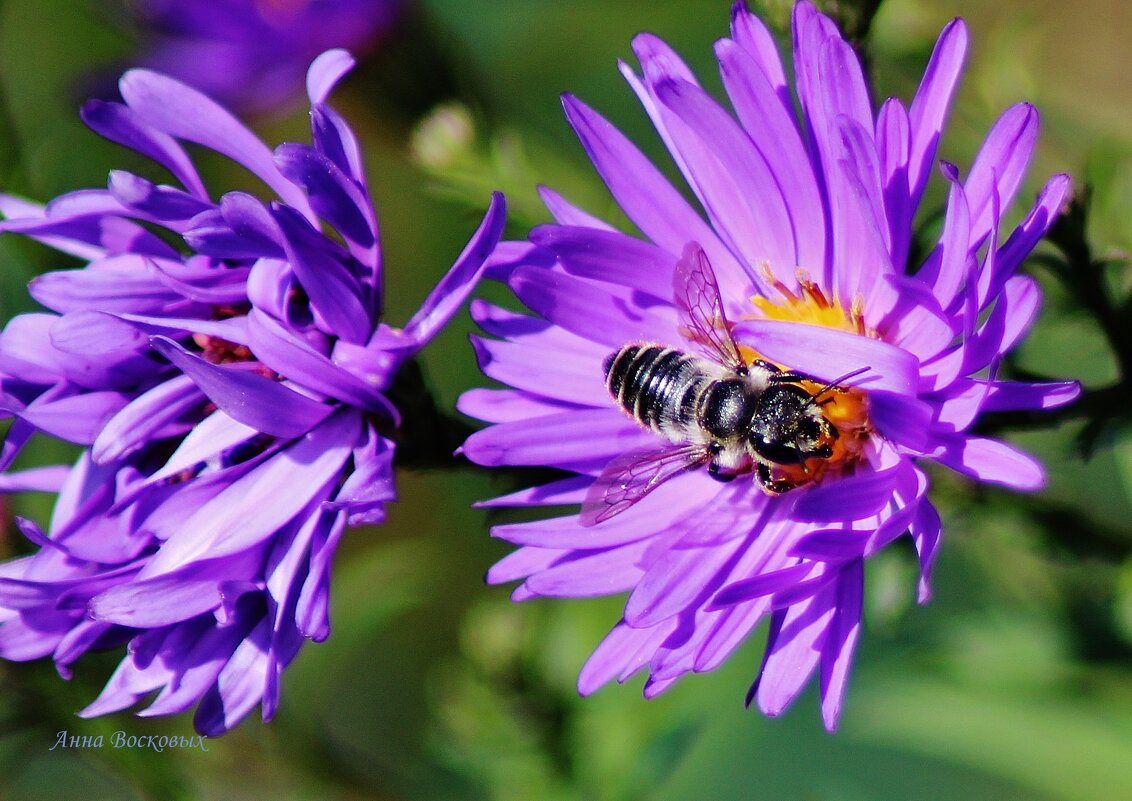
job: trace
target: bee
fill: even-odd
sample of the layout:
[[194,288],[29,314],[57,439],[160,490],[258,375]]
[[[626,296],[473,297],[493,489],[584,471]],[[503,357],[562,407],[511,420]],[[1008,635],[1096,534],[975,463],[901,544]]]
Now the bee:
[[[703,356],[659,344],[629,343],[607,357],[603,365],[606,388],[619,407],[635,421],[667,439],[668,443],[630,451],[611,461],[590,487],[583,503],[580,520],[583,525],[594,525],[623,512],[673,476],[705,466],[712,477],[726,482],[750,471],[764,492],[777,496],[809,482],[806,460],[830,458],[839,432],[822,414],[822,396],[868,367],[848,374],[812,393],[801,382],[822,383],[803,373],[783,370],[759,358],[747,364],[731,334],[715,275],[702,248],[690,242],[674,270],[674,297],[683,328],[701,348]],[[784,467],[802,468],[785,472]]]

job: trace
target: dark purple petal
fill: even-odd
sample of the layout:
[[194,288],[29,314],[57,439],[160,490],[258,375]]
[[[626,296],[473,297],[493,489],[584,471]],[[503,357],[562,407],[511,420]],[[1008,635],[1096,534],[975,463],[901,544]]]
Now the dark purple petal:
[[249,345],[262,363],[276,372],[311,390],[381,415],[390,420],[399,420],[397,411],[378,388],[339,368],[325,356],[312,349],[308,343],[254,307],[248,316]]
[[275,381],[253,372],[214,365],[190,353],[175,342],[165,337],[155,337],[151,339],[153,347],[187,375],[210,400],[235,419],[263,433],[286,438],[298,437],[321,423],[334,411],[333,407],[305,397]]
[[149,157],[169,170],[191,194],[200,199],[206,199],[208,195],[189,157],[173,138],[143,122],[134,111],[125,105],[97,100],[90,100],[81,107],[80,114],[83,120],[92,130],[106,138]]
[[205,202],[184,191],[170,187],[157,185],[141,177],[122,170],[115,170],[110,173],[108,187],[110,192],[123,206],[143,216],[159,220],[168,227],[174,228],[176,223],[185,221],[210,208],[211,204]]
[[148,70],[134,69],[124,74],[119,83],[119,89],[128,106],[144,122],[163,133],[200,144],[226,156],[246,167],[263,180],[289,204],[305,213],[309,208],[305,198],[279,171],[274,164],[271,152],[255,135],[227,111],[203,94],[171,78]]
[[307,193],[314,211],[333,226],[346,240],[364,251],[376,245],[375,223],[368,199],[354,180],[341,171],[330,159],[310,146],[297,143],[286,143],[275,149],[275,162],[284,175]]
[[289,263],[310,299],[311,308],[325,333],[337,336],[355,343],[365,343],[373,329],[372,309],[366,296],[366,291],[358,277],[352,273],[340,248],[311,226],[304,217],[289,207],[276,204],[273,208],[273,214],[283,231],[285,238],[284,246]]

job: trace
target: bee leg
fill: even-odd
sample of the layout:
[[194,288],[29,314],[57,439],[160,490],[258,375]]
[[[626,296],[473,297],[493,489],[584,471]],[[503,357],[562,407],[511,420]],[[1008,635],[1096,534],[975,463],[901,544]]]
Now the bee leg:
[[764,491],[771,495],[778,495],[789,491],[796,488],[799,485],[788,480],[776,480],[772,477],[769,466],[765,463],[759,462],[756,467],[755,476],[757,482]]
[[738,471],[726,470],[720,466],[716,459],[723,449],[720,443],[712,441],[708,444],[707,449],[709,454],[708,469],[708,473],[710,477],[717,481],[724,482],[729,482],[738,476]]
[[715,461],[709,463],[708,468],[708,473],[710,477],[717,481],[724,483],[732,481],[740,474],[736,471],[724,471]]

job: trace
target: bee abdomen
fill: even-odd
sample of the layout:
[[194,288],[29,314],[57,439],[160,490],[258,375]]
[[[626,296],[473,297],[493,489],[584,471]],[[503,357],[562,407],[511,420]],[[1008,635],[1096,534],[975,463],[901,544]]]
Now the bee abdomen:
[[701,384],[709,381],[695,365],[695,358],[675,349],[654,345],[633,345],[626,346],[609,357],[605,362],[606,385],[610,394],[625,411],[645,426],[664,434],[678,434],[694,421],[695,403]]

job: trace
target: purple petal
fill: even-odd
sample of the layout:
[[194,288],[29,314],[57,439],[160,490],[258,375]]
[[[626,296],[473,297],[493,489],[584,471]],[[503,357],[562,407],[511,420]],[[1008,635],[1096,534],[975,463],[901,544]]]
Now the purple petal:
[[1016,275],[1007,281],[993,311],[973,338],[968,341],[964,361],[964,372],[969,374],[984,368],[1000,355],[1009,351],[1028,330],[1037,314],[1041,301],[1041,290],[1036,280],[1028,276]]
[[314,350],[309,343],[284,327],[257,308],[253,308],[247,317],[249,344],[256,356],[265,366],[310,390],[381,415],[391,420],[399,420],[397,411],[378,388],[339,368],[325,356]]
[[909,177],[910,125],[907,111],[897,98],[889,98],[883,103],[877,118],[875,134],[877,155],[883,184],[884,205],[887,211],[888,233],[891,243],[890,253],[893,266],[899,270],[907,261],[909,245],[913,229],[912,225],[915,209],[910,197]]
[[317,105],[325,102],[330,93],[338,82],[353,68],[356,62],[349,52],[343,49],[331,49],[320,54],[312,62],[307,72],[306,81],[306,88],[311,105]]
[[0,474],[0,492],[39,492],[58,493],[71,470],[70,466],[62,465],[53,465]]
[[755,146],[759,149],[783,194],[789,213],[798,253],[797,264],[821,265],[825,262],[826,231],[824,210],[819,187],[808,155],[803,144],[792,105],[786,106],[780,102],[779,89],[759,66],[749,50],[734,42],[722,40],[715,45],[725,88],[739,118]]
[[[275,149],[275,161],[281,172],[308,194],[313,210],[333,226],[349,243],[364,252],[376,246],[376,225],[369,201],[358,185],[328,158],[311,146],[299,143],[285,143]],[[365,263],[372,263],[377,257],[371,253]]]
[[201,701],[194,716],[194,728],[206,736],[216,736],[228,731],[240,721],[263,696],[266,678],[268,627],[266,621],[261,621],[253,631],[239,643],[228,662],[219,673],[216,685],[208,691]]
[[188,311],[198,308],[156,280],[148,269],[148,258],[130,254],[104,259],[96,268],[51,272],[36,277],[29,284],[29,291],[35,299],[52,310],[63,313],[86,310],[114,313],[152,313],[176,309]]
[[644,309],[611,293],[610,288],[589,280],[532,267],[520,267],[512,274],[510,285],[517,296],[529,308],[570,332],[615,349],[632,342],[671,342],[676,336],[675,316]]
[[106,423],[93,443],[91,451],[92,458],[97,462],[103,463],[118,459],[149,443],[154,434],[202,402],[202,396],[190,376],[182,375],[171,379],[136,397],[117,414]]
[[976,158],[965,185],[965,190],[971,209],[972,240],[979,240],[988,234],[996,221],[993,215],[995,197],[1002,208],[1009,206],[1020,185],[1035,147],[1038,131],[1038,112],[1028,103],[1021,103],[1007,110],[994,124]]
[[474,288],[485,268],[488,255],[497,245],[505,223],[506,208],[505,199],[501,193],[496,192],[481,223],[449,271],[428,296],[420,309],[406,325],[404,329],[405,336],[419,347],[427,343],[448,321]]
[[227,111],[203,94],[169,77],[146,70],[134,69],[125,73],[119,83],[119,89],[128,106],[145,122],[164,133],[202,145],[227,156],[250,170],[259,177],[290,205],[306,214],[310,213],[306,198],[279,171],[274,163],[271,151],[249,130]]
[[465,392],[457,399],[456,408],[463,414],[490,423],[510,422],[515,420],[541,416],[585,408],[581,405],[560,401],[555,401],[521,392],[510,390],[471,389]]
[[693,474],[686,474],[666,482],[635,506],[597,526],[581,526],[576,515],[492,527],[492,536],[515,544],[549,548],[600,548],[617,546],[655,536],[656,532],[671,526],[684,531],[684,517],[697,510],[719,492],[717,483],[704,476]]
[[601,362],[605,354],[596,357],[588,353],[576,353],[553,347],[542,347],[534,343],[514,343],[472,337],[471,341],[481,368],[486,375],[510,386],[546,398],[587,406],[608,407],[611,401],[601,374]]
[[920,503],[911,527],[914,542],[920,559],[921,569],[918,585],[918,601],[922,604],[927,603],[931,598],[930,580],[942,533],[942,524],[938,513],[930,503]]
[[1022,491],[1034,491],[1043,487],[1046,479],[1044,470],[1039,462],[1029,455],[1005,443],[983,438],[967,437],[949,443],[937,457],[942,463],[960,472],[980,480],[998,484]]
[[587,696],[614,678],[623,682],[647,663],[656,649],[670,634],[676,622],[664,624],[644,630],[631,628],[622,622],[617,625],[596,648],[580,672],[577,685],[580,694]]
[[286,438],[298,437],[323,422],[334,410],[332,406],[314,401],[291,390],[279,383],[256,373],[214,365],[190,353],[177,343],[165,337],[154,337],[150,340],[154,348],[188,376],[210,400],[235,419],[263,433]]
[[477,464],[493,466],[503,464],[547,465],[567,464],[580,459],[608,459],[635,448],[658,442],[656,435],[647,431],[613,408],[571,412],[496,425],[471,435],[462,447],[463,454]]
[[625,620],[629,625],[640,628],[653,626],[700,603],[712,594],[729,573],[730,564],[745,543],[743,538],[736,537],[731,542],[704,549],[670,549],[652,564],[631,593],[625,607]]
[[211,204],[201,200],[186,192],[167,186],[159,186],[148,180],[123,170],[114,170],[109,174],[108,189],[118,202],[138,215],[160,220],[162,224],[174,230],[178,229],[181,223],[211,208]]
[[103,426],[127,404],[129,398],[123,393],[108,391],[95,391],[56,400],[38,400],[21,410],[10,408],[6,410],[42,431],[63,440],[81,445],[89,445],[93,443]]
[[764,357],[824,380],[832,381],[857,368],[869,367],[868,371],[851,382],[865,390],[883,390],[908,395],[916,393],[919,382],[918,360],[909,352],[876,339],[808,324],[767,320],[740,321],[733,330],[738,340],[748,342]]
[[696,85],[677,79],[660,69],[655,61],[645,61],[646,77],[661,106],[661,115],[676,147],[688,165],[686,174],[698,193],[716,228],[727,236],[750,266],[766,260],[781,280],[792,279],[799,257],[789,209],[766,159],[732,117]]
[[766,715],[773,717],[781,714],[801,690],[821,658],[824,641],[832,624],[836,608],[835,589],[827,587],[815,596],[787,609],[774,639],[769,645],[755,693],[759,707]]
[[546,208],[558,223],[563,226],[573,226],[584,227],[609,232],[617,230],[606,222],[592,215],[567,201],[562,195],[548,187],[540,185],[537,190]]
[[882,507],[891,500],[897,482],[909,467],[908,462],[900,461],[896,466],[876,471],[863,469],[852,476],[836,481],[829,481],[802,494],[795,503],[793,513],[798,519],[810,521],[850,521],[863,519],[879,512]]
[[616,200],[627,215],[648,238],[670,253],[680,254],[688,241],[698,242],[705,251],[718,275],[730,277],[735,282],[741,282],[746,273],[716,235],[645,156],[609,122],[571,95],[565,95],[562,100],[567,117],[580,139],[587,153]]
[[531,575],[523,585],[530,591],[542,597],[576,598],[601,596],[630,590],[639,582],[644,572],[638,563],[650,544],[645,540],[606,550],[574,551],[550,566]]
[[670,298],[672,275],[676,260],[671,254],[652,244],[616,231],[597,230],[592,228],[560,225],[544,225],[532,230],[529,237],[532,242],[553,252],[568,273],[585,278],[609,282],[639,290],[666,299]]
[[1067,174],[1053,175],[1042,190],[1035,205],[1007,240],[1000,250],[995,261],[995,274],[990,281],[989,294],[992,296],[998,293],[1002,285],[1013,273],[1045,234],[1056,219],[1062,208],[1071,186],[1071,179]]
[[967,29],[962,19],[955,19],[944,28],[938,39],[911,107],[909,115],[912,133],[909,182],[913,210],[918,204],[934,163],[936,148],[965,59],[968,41]]
[[206,199],[208,194],[188,155],[173,138],[151,127],[140,119],[134,111],[125,105],[97,100],[89,100],[80,109],[80,117],[95,132],[108,139],[149,157],[169,170],[191,194],[201,199]]
[[991,384],[982,409],[989,411],[1008,410],[1053,409],[1073,401],[1081,394],[1081,385],[1074,380],[1064,382],[1033,383],[1013,382],[995,382]]
[[258,199],[241,192],[229,192],[222,197],[218,209],[199,215],[182,234],[186,242],[197,253],[218,258],[238,259],[251,258],[283,258],[285,254],[283,246],[284,235],[268,210]]
[[823,718],[827,730],[831,732],[836,730],[853,655],[860,632],[861,613],[864,578],[863,560],[856,560],[841,571],[836,587],[835,614],[822,649],[821,660],[821,702]]
[[326,492],[338,479],[359,435],[360,419],[356,414],[339,413],[228,486],[211,502],[188,517],[146,566],[139,579],[159,576],[201,559],[213,559],[245,550],[271,536]]
[[273,208],[273,215],[285,234],[284,247],[291,267],[310,299],[310,305],[323,331],[355,343],[364,343],[373,331],[372,308],[366,297],[365,289],[346,263],[346,257],[339,247],[317,230],[300,214],[289,207],[276,204]]

